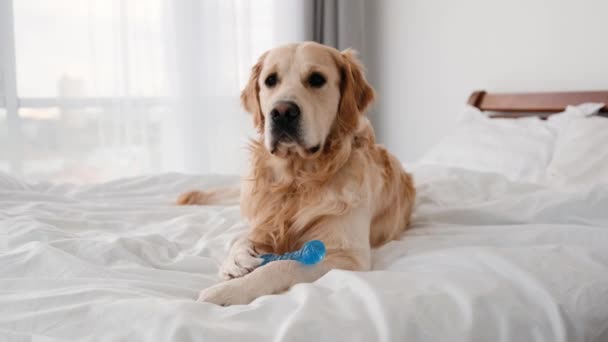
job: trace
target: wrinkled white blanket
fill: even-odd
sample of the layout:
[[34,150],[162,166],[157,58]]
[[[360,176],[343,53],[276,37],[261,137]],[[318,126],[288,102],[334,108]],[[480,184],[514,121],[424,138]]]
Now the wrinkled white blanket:
[[429,166],[415,169],[419,195],[412,228],[399,239],[374,252],[374,272],[332,271],[313,284],[299,284],[285,294],[261,297],[248,306],[220,307],[194,301],[199,290],[217,282],[216,270],[235,235],[247,228],[236,206],[178,207],[170,203],[183,190],[229,184],[237,178],[216,176],[198,177],[173,174],[126,179],[98,185],[82,186],[40,184],[31,186],[0,173],[0,341],[217,341],[553,341],[608,341],[608,186],[566,192],[536,185],[510,182],[498,175]]

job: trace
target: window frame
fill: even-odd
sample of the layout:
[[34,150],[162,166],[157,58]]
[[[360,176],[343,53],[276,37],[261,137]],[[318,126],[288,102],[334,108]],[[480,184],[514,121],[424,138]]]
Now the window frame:
[[21,129],[20,120],[18,112],[19,107],[17,89],[16,66],[14,21],[13,0],[0,1],[0,73],[2,73],[3,87],[2,107],[6,110],[6,119],[9,141],[8,149],[9,161],[9,172],[19,176],[22,174],[21,141]]

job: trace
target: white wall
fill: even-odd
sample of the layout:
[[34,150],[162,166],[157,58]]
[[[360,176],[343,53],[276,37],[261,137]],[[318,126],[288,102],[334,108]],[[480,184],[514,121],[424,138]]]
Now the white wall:
[[379,139],[404,161],[415,161],[445,134],[453,123],[471,91],[477,89],[492,91],[540,91],[608,89],[608,0],[407,0],[380,0],[367,2],[365,22],[367,30],[363,49],[370,80],[377,90],[379,100],[370,115],[375,125]]

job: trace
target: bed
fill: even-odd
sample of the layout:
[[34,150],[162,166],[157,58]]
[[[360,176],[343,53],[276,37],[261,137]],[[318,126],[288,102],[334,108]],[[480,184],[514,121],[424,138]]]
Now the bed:
[[[504,158],[512,158],[502,168],[525,164],[511,173],[465,165],[454,165],[448,160],[455,146],[443,152],[436,150],[418,164],[406,166],[414,173],[418,197],[411,228],[400,238],[373,252],[373,272],[332,271],[314,283],[297,285],[284,294],[260,297],[248,306],[221,307],[195,301],[199,291],[219,281],[216,272],[234,237],[247,228],[236,206],[178,207],[171,202],[183,190],[229,185],[239,180],[234,176],[166,174],[137,177],[92,185],[30,184],[0,173],[0,341],[481,341],[608,341],[608,182],[601,177],[570,178],[569,156],[555,155],[556,145],[572,146],[572,142],[559,140],[577,124],[588,125],[589,116],[606,110],[605,105],[565,108],[585,102],[608,103],[608,92],[584,93],[572,101],[571,95],[519,95],[478,92],[471,97],[469,110],[503,112],[502,116],[567,111],[546,119],[477,119],[475,128],[468,122],[460,143],[474,130],[495,132],[484,141],[492,148],[492,139],[523,131],[518,141],[498,141],[502,149],[520,144],[538,144],[538,154],[527,155],[516,150],[504,152]],[[535,174],[526,164],[536,163],[545,152],[551,155]],[[553,168],[561,176],[556,178],[550,166],[561,157],[566,160]],[[608,119],[600,118],[589,129],[608,123]],[[485,126],[496,122],[504,125],[492,131]]]

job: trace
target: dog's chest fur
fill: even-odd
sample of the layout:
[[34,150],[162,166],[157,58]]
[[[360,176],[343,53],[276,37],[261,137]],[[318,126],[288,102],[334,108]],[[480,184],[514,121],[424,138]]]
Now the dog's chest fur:
[[[319,169],[314,165],[307,164],[295,165],[293,161],[284,161],[273,159],[262,153],[256,158],[254,153],[252,164],[252,173],[244,180],[241,207],[243,213],[250,223],[250,239],[258,251],[278,253],[284,253],[300,248],[303,243],[315,237],[315,233],[322,233],[314,228],[321,226],[325,218],[341,215],[356,206],[362,199],[361,182],[357,176],[342,174],[353,168],[336,167],[332,169],[327,167],[328,163],[323,161],[324,169]],[[352,161],[350,150],[343,152],[343,156],[335,156],[334,161],[344,165]]]

